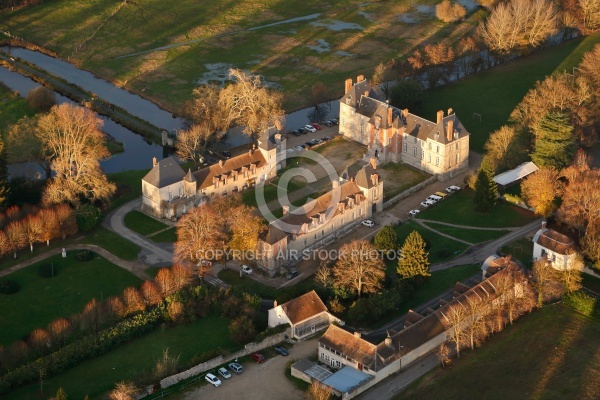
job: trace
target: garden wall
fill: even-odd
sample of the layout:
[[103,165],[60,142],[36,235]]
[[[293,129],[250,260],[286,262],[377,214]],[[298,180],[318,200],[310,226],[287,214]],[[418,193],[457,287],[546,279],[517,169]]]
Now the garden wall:
[[249,343],[240,351],[230,354],[225,357],[221,356],[197,365],[187,370],[160,380],[160,387],[164,389],[181,381],[201,374],[207,371],[232,360],[242,357],[269,347],[274,346],[284,341],[290,335],[289,328],[286,331],[276,334],[265,339],[259,343]]

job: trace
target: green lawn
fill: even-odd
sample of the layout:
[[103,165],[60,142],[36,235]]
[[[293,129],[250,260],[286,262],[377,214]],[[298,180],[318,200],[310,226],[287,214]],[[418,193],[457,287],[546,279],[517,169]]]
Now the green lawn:
[[137,210],[134,210],[125,215],[124,219],[124,223],[126,227],[142,235],[146,236],[169,227],[165,224]]
[[141,180],[150,170],[138,170],[136,171],[129,171],[107,174],[109,180],[117,185],[117,191],[110,204],[109,211],[113,210],[130,201],[141,196]]
[[426,223],[426,225],[438,231],[456,238],[470,242],[475,244],[499,238],[510,232],[509,230],[494,231],[470,229],[454,227],[435,223]]
[[584,273],[583,275],[582,273],[583,280],[582,285],[583,283],[583,286],[599,294],[600,294],[600,279],[590,275]]
[[525,238],[521,238],[501,248],[501,252],[504,254],[509,254],[518,259],[525,267],[529,268],[532,266],[533,248],[533,243],[531,239]]
[[[80,262],[75,259],[74,252],[69,252],[65,260],[59,254],[13,273],[9,277],[20,284],[21,290],[12,296],[0,295],[0,344],[8,344],[25,336],[33,329],[37,327],[44,327],[57,317],[68,317],[81,311],[86,303],[95,296],[98,300],[114,295],[120,294],[126,287],[139,285],[142,281],[129,272],[114,265],[99,256],[88,262]],[[38,274],[39,266],[52,263],[57,274],[54,278],[41,278]]]
[[3,135],[7,128],[25,116],[33,116],[36,111],[29,107],[25,99],[19,96],[15,96],[10,89],[0,83],[0,100],[1,104],[0,109],[0,131]]
[[593,400],[600,398],[600,365],[598,361],[600,356],[600,321],[582,316],[563,303],[543,308],[521,318],[512,326],[507,327],[504,332],[495,335],[473,352],[463,352],[460,360],[453,359],[451,368],[434,370],[412,385],[395,399],[400,400],[435,399],[455,400],[474,399],[500,400],[511,399],[529,399],[562,400],[566,399]]
[[87,234],[85,238],[81,243],[85,243],[94,244],[102,247],[116,256],[124,260],[129,261],[136,260],[141,248],[128,240],[118,235],[112,231],[102,226],[99,226],[91,232]]
[[439,235],[421,226],[415,222],[410,221],[394,227],[397,234],[399,248],[402,246],[406,238],[412,231],[416,230],[425,239],[428,244],[429,260],[433,264],[452,258],[462,253],[470,246]]
[[177,228],[173,227],[171,228],[163,231],[154,235],[149,236],[149,237],[152,241],[160,243],[161,242],[173,243],[177,241],[177,236],[176,229]]
[[[589,37],[575,39],[560,45],[544,49],[533,55],[516,60],[504,65],[447,85],[438,89],[427,91],[425,96],[422,117],[435,121],[436,111],[452,107],[470,133],[470,148],[480,153],[483,152],[483,146],[490,133],[496,130],[506,123],[510,114],[527,92],[534,86],[535,82],[556,71],[569,70],[578,63],[584,52],[600,41],[600,32]],[[481,122],[475,119],[473,113],[481,114]]]
[[536,219],[534,214],[526,210],[500,202],[487,213],[483,213],[475,211],[474,200],[474,191],[465,189],[458,192],[438,203],[433,207],[423,211],[419,214],[419,218],[443,222],[452,223],[465,226],[490,227],[516,227],[524,225]]
[[394,163],[390,162],[382,166],[380,171],[384,184],[384,200],[388,200],[393,197],[425,180],[430,177],[430,175],[407,165],[400,163]]
[[168,348],[171,355],[179,355],[179,365],[183,367],[188,366],[194,357],[211,350],[220,349],[227,351],[235,350],[236,346],[229,338],[228,325],[228,319],[211,316],[197,321],[188,325],[183,325],[172,328],[168,327],[160,328],[153,332],[120,347],[100,357],[84,362],[69,370],[59,375],[44,381],[44,392],[41,396],[39,382],[16,390],[3,397],[8,400],[37,399],[46,399],[55,394],[60,386],[65,390],[69,399],[83,399],[86,394],[92,399],[99,399],[118,382],[123,380],[138,382],[142,380],[149,384],[151,374],[157,360],[161,357],[163,350]]

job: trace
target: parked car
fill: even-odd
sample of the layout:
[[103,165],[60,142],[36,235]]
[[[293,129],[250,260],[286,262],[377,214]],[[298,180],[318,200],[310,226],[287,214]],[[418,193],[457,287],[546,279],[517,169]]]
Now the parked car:
[[426,197],[426,201],[429,201],[435,203],[441,200],[441,197],[433,195]]
[[322,130],[322,127],[317,123],[313,123],[312,126],[317,130]]
[[338,119],[332,119],[330,120],[334,125],[338,125],[339,123]]
[[221,381],[214,375],[210,373],[208,373],[205,377],[206,381],[215,386],[215,387],[219,387],[221,385]]
[[242,269],[241,267],[242,272],[243,272],[249,275],[252,274],[253,270],[248,266],[246,265],[242,265]]
[[241,374],[243,372],[243,368],[241,364],[235,362],[233,363],[228,364],[228,368],[232,371],[237,374]]
[[415,209],[410,211],[409,210],[409,214],[412,216],[416,216],[420,211],[420,210]]
[[302,133],[298,130],[292,130],[294,131],[289,132],[295,136],[300,136],[301,134]]
[[420,205],[425,208],[430,207],[428,206],[433,205],[427,200],[422,202],[421,201]]
[[265,357],[262,354],[258,353],[254,353],[249,356],[258,363],[262,363],[265,361]]
[[308,131],[307,130],[303,128],[299,128],[298,131],[300,134],[306,134]]
[[298,275],[298,271],[296,269],[292,268],[288,271],[288,272],[286,276],[287,279],[292,279]]
[[228,159],[231,157],[231,152],[227,151],[222,151],[223,158],[224,156],[227,160]]
[[362,223],[363,225],[368,227],[370,228],[374,227],[375,223],[371,220],[367,220],[369,219],[362,221]]
[[304,129],[305,129],[310,132],[316,132],[317,130],[316,128],[311,125],[305,125]]
[[295,146],[294,149],[296,151],[300,151],[304,150],[304,147],[300,146]]
[[444,190],[448,193],[450,193],[461,190],[462,189],[458,186],[453,185],[448,187]]
[[327,126],[328,127],[332,127],[334,125],[332,121],[328,120],[324,122],[323,121],[323,125]]
[[331,137],[327,136],[326,136],[322,138],[322,141],[326,142],[327,141],[331,140]]
[[433,194],[442,198],[440,199],[442,200],[448,196],[448,194],[446,193],[444,193],[440,191],[436,192]]
[[231,378],[231,374],[230,373],[226,368],[222,367],[218,369],[218,374],[222,376],[222,377],[226,379],[230,379]]
[[430,206],[432,206],[436,204],[436,201],[434,201],[430,199],[426,199],[425,202],[427,204]]
[[275,347],[274,350],[277,354],[279,354],[283,356],[285,356],[289,355],[289,353],[287,349],[283,347],[279,346],[280,347]]

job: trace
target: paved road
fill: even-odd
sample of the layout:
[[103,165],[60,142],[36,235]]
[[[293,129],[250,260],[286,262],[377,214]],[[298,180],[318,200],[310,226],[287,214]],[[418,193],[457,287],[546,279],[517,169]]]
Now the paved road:
[[103,222],[104,226],[128,240],[136,244],[149,253],[144,257],[147,264],[158,266],[162,266],[171,265],[173,260],[173,253],[162,248],[143,236],[131,230],[124,225],[124,216],[131,211],[140,209],[141,205],[141,197],[129,202],[110,213]]
[[[131,262],[123,260],[109,252],[103,248],[95,245],[83,244],[73,244],[73,245],[64,246],[67,251],[86,249],[95,252],[117,266],[129,271],[144,280],[149,280],[153,279],[144,271],[148,266],[138,261]],[[43,252],[21,263],[16,264],[0,272],[0,277],[2,277],[29,266],[40,261],[55,255],[60,254],[62,249],[57,248]]]

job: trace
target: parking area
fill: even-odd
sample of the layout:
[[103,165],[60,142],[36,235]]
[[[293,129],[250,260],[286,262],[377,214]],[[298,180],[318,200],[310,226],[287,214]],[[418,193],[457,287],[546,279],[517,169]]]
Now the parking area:
[[221,379],[222,385],[218,388],[207,384],[187,392],[182,399],[210,399],[229,400],[252,399],[270,400],[293,399],[304,399],[304,393],[295,386],[285,375],[286,364],[292,359],[299,359],[308,357],[317,353],[317,338],[295,344],[291,350],[289,356],[282,356],[278,355],[267,359],[264,363],[258,364],[254,362],[248,362],[243,365],[244,372],[227,380]]

